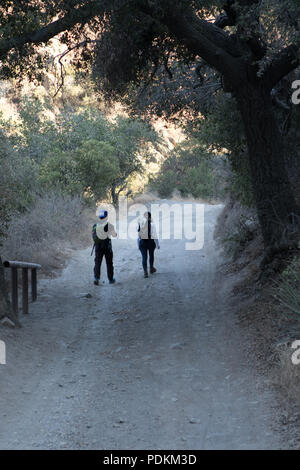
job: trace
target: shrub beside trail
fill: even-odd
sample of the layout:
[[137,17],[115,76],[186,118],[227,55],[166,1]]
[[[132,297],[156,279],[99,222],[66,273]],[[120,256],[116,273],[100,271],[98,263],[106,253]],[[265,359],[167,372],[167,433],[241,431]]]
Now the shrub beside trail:
[[67,252],[76,247],[84,246],[90,242],[90,235],[89,230],[91,223],[93,212],[80,197],[76,197],[64,194],[61,192],[51,192],[37,197],[33,206],[23,213],[14,213],[11,217],[9,228],[2,248],[3,258],[21,260],[38,263],[43,266],[43,272],[48,273],[62,266]]

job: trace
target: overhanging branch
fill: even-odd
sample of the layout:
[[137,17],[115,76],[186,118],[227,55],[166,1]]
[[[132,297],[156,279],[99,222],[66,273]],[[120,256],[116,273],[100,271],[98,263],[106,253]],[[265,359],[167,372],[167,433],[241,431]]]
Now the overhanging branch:
[[[227,3],[223,7],[224,13],[220,14],[215,20],[214,25],[222,29],[228,26],[233,26],[237,25],[238,19],[238,15],[236,7],[239,5],[242,11],[247,8],[253,7],[258,4],[260,0],[227,0]],[[261,41],[260,35],[255,32],[252,36],[248,41],[248,45],[254,55],[256,59],[261,60],[264,56],[266,52],[266,48]],[[255,24],[259,25],[259,12],[254,10],[252,13],[252,17],[251,21]]]
[[237,43],[232,41],[230,35],[221,29],[205,20],[199,19],[193,10],[188,10],[184,12],[176,7],[172,9],[167,9],[163,18],[163,22],[173,36],[179,40],[181,44],[184,44],[192,54],[200,57],[222,74],[227,76],[233,85],[237,87],[244,76],[243,71],[242,52]]
[[300,63],[299,58],[299,50],[294,44],[283,49],[278,55],[271,63],[263,75],[262,79],[265,83],[270,90],[285,76],[289,73],[293,71]]
[[97,41],[98,40],[94,40],[87,38],[85,40],[70,47],[66,50],[63,53],[59,54],[53,58],[53,63],[57,57],[58,58],[58,62],[60,66],[60,74],[61,82],[52,98],[55,98],[64,85],[64,74],[65,68],[62,59],[67,55],[76,49],[78,49],[87,45],[87,44],[96,43]]
[[217,17],[214,23],[215,25],[216,26],[222,29],[223,29],[227,26],[234,26],[236,23],[236,19],[237,17],[235,9],[233,8],[234,0],[227,0],[227,3],[223,6],[224,12]]
[[21,36],[7,39],[2,39],[0,42],[0,59],[5,57],[9,51],[15,48],[21,48],[27,44],[36,44],[45,43],[58,34],[74,26],[79,23],[83,24],[87,23],[90,19],[103,13],[104,7],[102,2],[98,1],[90,1],[85,5],[78,8],[74,9],[63,17],[35,31],[25,34]]

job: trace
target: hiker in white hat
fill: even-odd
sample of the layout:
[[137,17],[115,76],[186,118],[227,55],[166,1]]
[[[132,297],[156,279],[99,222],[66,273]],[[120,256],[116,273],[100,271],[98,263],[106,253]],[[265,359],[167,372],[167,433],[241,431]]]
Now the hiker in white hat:
[[100,276],[101,272],[101,267],[103,256],[105,256],[107,268],[107,274],[110,285],[111,284],[115,283],[114,273],[113,258],[113,252],[112,248],[111,237],[116,237],[117,234],[113,225],[108,222],[108,212],[105,210],[101,210],[99,214],[99,222],[93,226],[92,234],[94,243],[95,253],[94,280],[94,285],[99,285]]

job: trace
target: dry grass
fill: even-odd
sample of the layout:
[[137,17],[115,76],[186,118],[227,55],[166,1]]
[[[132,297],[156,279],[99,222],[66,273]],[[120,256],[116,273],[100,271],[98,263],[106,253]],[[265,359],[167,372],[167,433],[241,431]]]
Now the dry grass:
[[[183,197],[178,190],[174,190],[172,196],[166,199],[171,201],[178,202],[193,202],[201,204],[210,204],[214,205],[221,204],[224,202],[217,199],[212,199],[208,200],[204,199],[196,199],[191,195]],[[156,192],[149,192],[151,191],[144,193],[133,198],[129,205],[136,204],[138,203],[147,205],[147,204],[158,201],[164,201]]]
[[228,200],[224,209],[220,215],[217,224],[214,235],[216,239],[218,239],[222,245],[226,254],[234,260],[241,254],[254,239],[258,237],[259,231],[259,226],[258,224],[255,210],[241,205],[238,201]]
[[[255,214],[233,201],[229,201],[219,218],[215,235],[221,242],[228,254],[234,255],[222,268],[222,273],[232,284],[233,301],[237,311],[239,323],[247,331],[252,343],[247,351],[249,362],[255,362],[260,370],[269,377],[276,388],[280,392],[283,414],[287,416],[285,424],[292,424],[290,420],[299,415],[299,421],[293,422],[299,434],[300,412],[300,365],[293,364],[292,357],[294,351],[291,346],[294,341],[300,339],[300,260],[287,258],[285,264],[286,270],[271,269],[266,279],[262,280],[260,265],[263,253],[262,237],[255,221]],[[253,236],[248,237],[247,231],[243,231],[245,216],[251,221],[250,228]],[[242,230],[239,230],[242,221]],[[230,237],[230,233],[235,235]]]
[[300,340],[300,258],[295,258],[280,276],[276,284],[274,291],[274,298],[279,301],[279,310],[282,316],[287,319],[294,318],[294,328],[288,330],[289,343],[287,343],[277,345],[278,355],[278,377],[277,375],[278,384],[287,400],[292,405],[300,406],[300,365],[294,364],[291,359],[293,352],[290,345],[296,340]]
[[300,259],[295,258],[285,270],[281,275],[278,283],[277,281],[275,296],[279,300],[281,304],[283,309],[287,309],[288,311],[298,315],[300,321]]
[[158,200],[159,198],[159,197],[156,193],[152,192],[145,192],[147,193],[140,194],[135,197],[129,202],[129,206],[133,205],[134,204],[144,204],[146,205],[153,202]]
[[279,387],[286,401],[290,406],[295,407],[293,406],[300,407],[300,364],[293,364],[292,359],[292,355],[294,351],[291,347],[291,345],[285,344],[277,346],[278,352],[278,366],[276,371],[275,382]]
[[68,196],[55,192],[38,197],[33,208],[29,211],[25,213],[16,215],[12,218],[4,245],[2,250],[3,258],[38,263],[42,265],[44,273],[49,273],[62,267],[67,254],[73,249],[91,243],[90,227],[91,223],[91,212],[85,208],[80,198]]

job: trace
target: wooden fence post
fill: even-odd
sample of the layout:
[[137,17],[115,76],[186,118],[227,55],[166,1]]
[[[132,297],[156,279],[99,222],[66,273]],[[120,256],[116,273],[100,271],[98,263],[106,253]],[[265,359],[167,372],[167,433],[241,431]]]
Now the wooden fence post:
[[22,268],[22,302],[23,314],[28,314],[28,268]]
[[11,268],[11,272],[12,290],[12,309],[16,316],[18,316],[18,272],[17,268],[13,267],[15,268]]
[[37,268],[36,270],[35,268],[31,270],[31,280],[32,296],[32,300],[33,302],[36,301],[37,297]]
[[29,309],[28,308],[29,301],[28,300],[28,289],[29,285],[28,278],[28,270],[31,269],[31,296],[33,302],[37,300],[37,270],[41,269],[41,265],[37,264],[17,261],[4,261],[3,266],[6,268],[11,268],[11,285],[12,309],[15,314],[17,319],[18,313],[18,269],[22,269],[22,305],[24,314],[28,314]]

